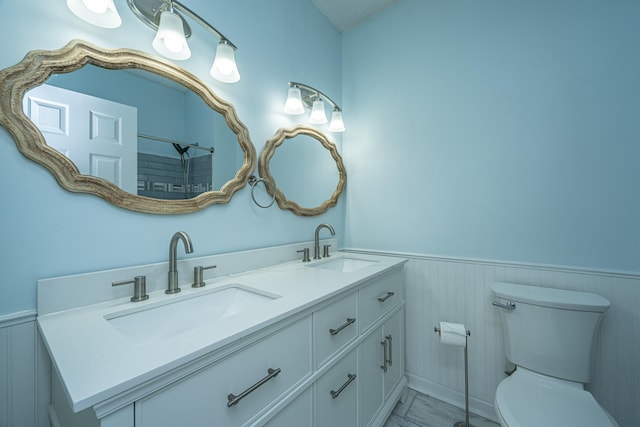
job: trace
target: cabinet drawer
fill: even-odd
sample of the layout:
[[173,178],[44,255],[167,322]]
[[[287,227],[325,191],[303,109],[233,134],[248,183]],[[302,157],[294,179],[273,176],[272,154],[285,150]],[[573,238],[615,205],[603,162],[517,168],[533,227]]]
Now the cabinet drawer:
[[317,381],[316,386],[316,401],[317,425],[322,427],[329,426],[357,426],[357,401],[358,395],[357,356],[355,349],[342,359]]
[[[274,417],[267,422],[263,427],[313,427],[313,418],[312,387],[310,387],[290,403]],[[259,421],[256,425],[260,425]]]
[[[236,353],[208,368],[160,391],[149,397],[136,402],[136,426],[151,427],[186,425],[192,427],[203,426],[241,426],[261,412],[266,407],[311,372],[311,318],[309,316],[281,330]],[[241,399],[237,403],[231,404],[231,394]],[[245,397],[243,393],[252,389]]]
[[370,327],[374,322],[402,301],[402,276],[399,272],[395,272],[375,280],[372,284],[358,290],[359,306],[359,328],[360,332],[364,331]]
[[315,312],[314,317],[315,357],[317,367],[323,365],[330,357],[347,344],[357,337],[357,332],[357,302],[356,293],[352,293],[338,301]]

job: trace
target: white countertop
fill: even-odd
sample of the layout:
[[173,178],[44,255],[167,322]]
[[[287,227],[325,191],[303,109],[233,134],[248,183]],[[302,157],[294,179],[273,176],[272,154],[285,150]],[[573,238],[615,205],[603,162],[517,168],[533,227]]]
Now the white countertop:
[[[406,261],[405,259],[361,254],[335,254],[330,260],[342,257],[376,261],[372,265],[347,273],[311,267],[315,264],[327,260],[305,263],[298,260],[206,281],[208,286],[196,289],[181,285],[182,292],[169,296],[161,290],[149,294],[150,298],[144,302],[130,303],[129,297],[38,316],[38,324],[55,368],[62,382],[72,410],[76,412],[103,402],[127,391],[261,329],[313,306],[335,295],[355,287],[364,281],[398,267]],[[238,284],[280,297],[244,312],[216,321],[215,325],[197,325],[187,331],[166,338],[149,340],[137,344],[124,336],[105,319],[109,314],[126,308],[145,309],[173,300],[187,298],[212,292],[230,284]]]

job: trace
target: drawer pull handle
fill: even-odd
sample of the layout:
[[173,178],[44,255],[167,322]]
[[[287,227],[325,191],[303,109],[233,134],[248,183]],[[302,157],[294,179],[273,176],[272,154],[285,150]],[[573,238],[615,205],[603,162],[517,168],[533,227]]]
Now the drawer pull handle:
[[380,343],[383,347],[383,364],[379,367],[386,373],[388,369],[387,366],[387,360],[388,362],[387,356],[388,346],[386,338],[384,341],[380,342]]
[[386,300],[396,294],[395,293],[395,292],[388,291],[385,296],[381,297],[378,297],[377,300],[382,303],[382,302],[386,301]]
[[349,374],[348,372],[347,376],[348,378],[346,382],[336,391],[330,390],[330,394],[333,399],[336,399],[347,386],[356,379],[357,374]]
[[388,356],[389,356],[387,360],[389,366],[392,366],[393,361],[392,360],[392,335],[387,335],[385,339],[388,341]]
[[345,323],[343,325],[336,329],[330,329],[329,331],[332,336],[334,336],[336,335],[348,326],[354,323],[355,323],[356,319],[354,318],[347,318]]
[[240,402],[242,399],[263,385],[271,379],[276,377],[281,371],[280,367],[276,369],[268,368],[268,375],[246,390],[237,396],[233,394],[229,394],[228,397],[227,407],[233,406]]

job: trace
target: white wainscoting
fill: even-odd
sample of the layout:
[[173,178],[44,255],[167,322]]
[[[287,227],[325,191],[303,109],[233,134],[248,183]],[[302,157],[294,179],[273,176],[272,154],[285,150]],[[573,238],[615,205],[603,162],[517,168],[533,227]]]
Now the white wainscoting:
[[[500,281],[591,292],[602,295],[611,301],[611,305],[601,325],[595,358],[593,383],[588,387],[596,398],[616,419],[621,427],[636,427],[640,418],[640,312],[640,276],[636,275],[549,266],[523,265],[493,262],[430,257],[411,254],[383,253],[410,259],[405,267],[406,277],[406,364],[410,387],[461,407],[464,405],[464,361],[462,348],[441,345],[433,328],[440,321],[464,323],[471,332],[468,342],[470,406],[473,412],[495,420],[493,405],[497,384],[505,377],[503,372],[508,366],[504,356],[502,330],[498,309],[492,306],[491,284]],[[378,253],[368,251],[350,250],[347,252]]]
[[47,407],[50,400],[50,365],[44,345],[39,336],[35,319],[36,315],[35,311],[17,313],[0,317],[0,427],[50,427]]
[[[464,323],[471,332],[469,340],[470,404],[473,412],[495,419],[493,402],[496,386],[504,377],[503,371],[507,367],[503,352],[502,331],[497,309],[491,306],[492,297],[490,287],[493,282],[501,281],[595,292],[608,298],[612,304],[602,324],[596,352],[594,379],[590,389],[598,400],[616,419],[621,427],[634,427],[640,418],[640,342],[640,276],[548,266],[519,265],[503,263],[350,250],[356,252],[401,256],[410,259],[406,266],[406,365],[410,387],[459,406],[464,402],[463,349],[441,345],[432,328],[440,321]],[[35,312],[25,312],[0,317],[0,427],[48,427],[47,406],[50,400],[50,365],[35,323]]]

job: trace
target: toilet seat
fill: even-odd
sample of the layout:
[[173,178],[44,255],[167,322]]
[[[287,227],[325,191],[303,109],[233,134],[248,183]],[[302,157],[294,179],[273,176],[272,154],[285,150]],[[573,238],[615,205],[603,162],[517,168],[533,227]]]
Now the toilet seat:
[[496,390],[495,409],[501,425],[505,427],[563,427],[567,426],[618,427],[616,421],[601,407],[590,393],[582,388],[581,384],[549,377],[519,367],[515,373],[501,382]]

